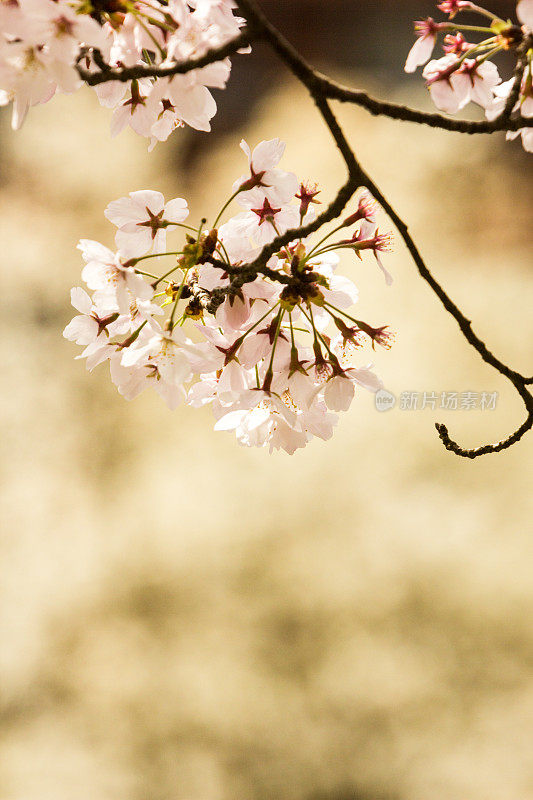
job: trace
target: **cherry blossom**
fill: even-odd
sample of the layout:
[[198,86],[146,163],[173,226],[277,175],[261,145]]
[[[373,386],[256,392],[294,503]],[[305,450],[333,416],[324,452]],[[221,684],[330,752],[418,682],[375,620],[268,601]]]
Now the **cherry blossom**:
[[115,336],[124,334],[129,329],[129,318],[121,315],[106,304],[104,298],[94,301],[81,287],[75,287],[71,292],[71,300],[73,307],[81,313],[74,317],[64,330],[63,334],[65,338],[85,347],[84,351],[75,358],[86,358],[87,369],[91,370],[104,360],[111,356],[115,348],[110,344],[110,340]]
[[99,302],[107,303],[121,313],[128,313],[132,300],[138,299],[143,300],[150,299],[153,294],[153,290],[131,266],[126,266],[119,253],[114,253],[106,247],[95,241],[89,240],[81,240],[78,246],[86,263],[82,273],[82,278],[90,289],[96,292],[95,296]]
[[159,331],[152,332],[148,327],[146,336],[140,337],[129,347],[124,349],[121,358],[121,366],[128,368],[140,368],[153,383],[156,390],[164,399],[170,409],[176,408],[186,397],[186,392],[183,384],[190,377],[192,370],[186,351],[194,351],[194,345],[185,335],[181,329],[175,327],[171,332]]
[[341,244],[352,249],[358,258],[362,259],[361,252],[365,250],[371,250],[379,267],[383,274],[388,286],[393,282],[393,278],[384,265],[380,253],[389,251],[392,244],[392,234],[389,233],[379,234],[379,227],[366,219],[361,223],[361,227],[352,235],[351,239],[343,240]]
[[438,3],[437,6],[442,12],[449,14],[450,18],[453,18],[459,11],[470,8],[472,4],[469,0],[443,0],[443,2]]
[[238,196],[238,202],[249,209],[232,218],[225,226],[223,234],[227,238],[248,239],[259,245],[263,245],[273,240],[276,236],[285,232],[290,228],[299,226],[299,214],[296,206],[282,203],[278,206],[272,206],[268,198],[264,195],[259,187],[246,192],[246,197]]
[[[533,87],[530,70],[528,71],[523,79],[519,97],[514,110],[520,110],[521,115],[525,118],[533,117]],[[514,82],[512,78],[494,88],[494,103],[486,111],[486,115],[489,120],[495,119],[503,110],[505,106]],[[529,128],[525,127],[516,132],[507,132],[507,139],[512,140],[521,137],[523,147],[528,152],[533,152],[533,127]]]
[[[296,415],[278,398],[260,389],[256,390],[251,389],[242,394],[238,404],[240,407],[227,412],[215,423],[215,430],[222,431],[233,430],[240,443],[249,446],[264,446],[272,438],[272,434],[279,424],[283,425],[287,444],[291,441],[291,433],[296,420]],[[289,451],[296,449],[289,444]]]
[[101,307],[97,307],[89,295],[81,287],[76,287],[71,290],[71,301],[74,308],[80,312],[67,326],[64,331],[64,337],[81,345],[87,345],[91,343],[104,333],[109,337],[111,329],[117,330],[116,321],[119,317],[118,313],[109,308],[105,310]]
[[[366,190],[357,195],[354,207],[327,236],[296,239],[270,257],[264,269],[239,280],[241,272],[257,255],[263,244],[309,217],[320,187],[277,168],[285,145],[276,138],[247,150],[253,186],[242,189],[242,178],[233,184],[233,191],[210,228],[204,218],[198,226],[182,226],[189,213],[186,200],[178,197],[166,203],[161,192],[141,189],[110,203],[103,213],[116,228],[116,252],[93,240],[82,240],[79,245],[85,264],[81,275],[92,295],[78,287],[72,290],[72,302],[78,313],[65,329],[63,336],[84,348],[81,354],[90,370],[108,361],[112,380],[122,397],[131,400],[152,387],[172,410],[185,401],[193,407],[212,406],[216,430],[232,432],[240,444],[294,453],[314,439],[328,440],[333,434],[338,412],[347,411],[360,389],[376,393],[383,383],[359,355],[346,361],[349,343],[357,353],[367,344],[388,346],[390,337],[386,325],[376,328],[350,314],[359,294],[353,279],[338,272],[341,252],[351,249],[361,260],[363,250],[371,250],[376,258],[389,246],[391,236],[378,232],[379,205]],[[233,201],[245,207],[216,227]],[[183,240],[167,251],[166,233]],[[159,268],[160,278],[153,275],[154,265],[171,258],[170,265]],[[347,239],[339,231],[353,230]],[[269,186],[260,185],[268,174]]]
[[430,58],[436,43],[437,33],[442,27],[430,17],[425,20],[419,21],[415,23],[415,30],[418,38],[416,40],[408,55],[405,65],[405,71],[411,73],[415,71],[417,67],[426,63]]
[[444,42],[443,49],[446,54],[462,55],[472,49],[474,46],[466,40],[463,34],[460,31],[455,34],[447,34],[444,38]]
[[[469,103],[474,102],[483,108],[488,119],[493,120],[504,111],[512,81],[502,84],[498,69],[492,58],[499,52],[518,48],[533,27],[533,0],[519,0],[516,10],[518,19],[523,25],[522,29],[508,20],[500,19],[496,14],[469,0],[445,0],[438,4],[438,9],[449,15],[449,22],[437,23],[430,18],[415,25],[418,38],[407,58],[406,71],[413,71],[428,58],[441,31],[446,32],[443,41],[444,56],[429,61],[424,68],[423,74],[432,99],[438,109],[450,114],[455,114]],[[531,81],[531,53],[530,49],[518,103],[513,110],[528,116],[527,107],[528,85]],[[464,25],[454,20],[463,10],[480,15],[480,25]],[[531,150],[532,136],[529,128],[514,132],[508,132],[507,139],[513,139],[520,135],[526,150]],[[475,42],[466,41],[462,30],[486,36],[481,41]]]
[[163,252],[166,245],[166,232],[173,229],[187,218],[189,212],[186,199],[176,198],[166,203],[162,194],[152,190],[132,191],[128,197],[124,197],[109,204],[104,212],[105,216],[118,228],[115,237],[116,244],[122,255],[129,258],[143,255],[150,251],[157,253]]
[[433,101],[439,110],[445,111],[451,114],[455,113],[468,104],[470,93],[470,81],[466,73],[459,71],[457,67],[457,60],[454,55],[450,54],[439,59],[430,61],[423,70],[423,75],[425,79]]
[[342,370],[335,374],[327,381],[324,391],[324,399],[328,408],[334,411],[347,411],[354,397],[355,391],[355,383],[372,392],[377,392],[383,385],[380,379],[374,374],[368,366],[364,368],[349,368],[346,370]]
[[465,72],[470,80],[469,100],[476,103],[486,109],[490,108],[494,100],[493,90],[501,81],[496,65],[490,61],[479,62],[475,60],[467,60],[463,62],[461,70]]
[[298,189],[298,182],[296,174],[277,169],[277,165],[281,159],[285,150],[285,144],[278,139],[260,142],[252,152],[247,142],[243,139],[239,145],[247,156],[249,164],[249,175],[243,175],[234,183],[233,188],[239,194],[237,199],[240,204],[248,208],[253,204],[260,204],[261,198],[268,200],[269,205],[282,205],[288,202],[296,193]]
[[[13,102],[12,126],[19,129],[30,106],[49,101],[57,92],[72,92],[84,85],[79,67],[90,73],[99,71],[103,63],[115,68],[155,65],[168,68],[189,58],[198,58],[211,48],[222,45],[237,35],[244,21],[234,14],[235,5],[225,0],[213,0],[191,3],[182,0],[138,2],[127,5],[127,11],[95,11],[89,3],[65,0],[18,0],[0,5],[0,105]],[[150,139],[151,147],[158,141],[163,141],[177,128],[186,125],[205,131],[210,130],[210,121],[216,112],[216,103],[209,89],[225,87],[231,70],[229,58],[188,73],[162,78],[146,78],[125,82],[111,81],[96,85],[95,90],[102,105],[113,109],[111,133],[114,137],[128,126],[140,135]]]

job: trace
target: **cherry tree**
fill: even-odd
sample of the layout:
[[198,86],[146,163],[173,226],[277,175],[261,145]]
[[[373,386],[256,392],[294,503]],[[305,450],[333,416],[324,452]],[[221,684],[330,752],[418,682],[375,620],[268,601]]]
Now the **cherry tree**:
[[[4,0],[0,4],[0,105],[12,104],[12,127],[18,129],[32,106],[88,85],[111,112],[110,132],[113,137],[129,126],[154,147],[184,125],[207,132],[217,107],[210,90],[224,88],[230,76],[232,55],[249,56],[254,42],[265,41],[308,91],[346,165],[347,179],[327,204],[318,185],[303,180],[282,165],[285,144],[278,139],[251,144],[241,140],[243,172],[228,189],[215,219],[191,217],[186,198],[165,199],[160,192],[143,188],[110,203],[103,213],[115,229],[115,249],[87,239],[78,244],[85,264],[81,277],[88,290],[74,287],[71,299],[77,314],[64,330],[64,336],[82,346],[88,370],[109,361],[111,378],[120,393],[130,401],[147,388],[154,388],[172,410],[181,403],[212,406],[216,430],[232,431],[241,444],[295,452],[316,437],[326,440],[332,436],[339,412],[346,411],[360,388],[375,393],[383,384],[372,368],[372,349],[391,346],[395,337],[388,325],[361,320],[355,308],[359,294],[354,282],[336,272],[342,250],[376,268],[376,277],[391,285],[394,269],[388,256],[394,227],[407,248],[419,273],[457,323],[468,344],[515,387],[526,407],[526,421],[503,442],[463,449],[439,422],[435,426],[446,449],[469,459],[508,448],[533,427],[533,381],[502,362],[475,333],[471,323],[432,274],[401,217],[362,166],[332,110],[331,100],[358,105],[375,115],[471,135],[505,132],[508,139],[520,137],[525,150],[533,153],[533,0],[519,0],[515,20],[506,20],[468,0],[444,0],[437,5],[442,19],[428,18],[415,23],[416,40],[404,63],[407,73],[420,69],[438,113],[428,113],[377,99],[360,90],[341,85],[313,69],[268,20],[253,0]],[[480,107],[486,119],[471,121],[453,117],[471,102]],[[493,58],[504,50],[508,57],[510,78],[503,82]],[[462,12],[478,15],[478,25],[463,24]],[[440,45],[444,55],[432,57]]]

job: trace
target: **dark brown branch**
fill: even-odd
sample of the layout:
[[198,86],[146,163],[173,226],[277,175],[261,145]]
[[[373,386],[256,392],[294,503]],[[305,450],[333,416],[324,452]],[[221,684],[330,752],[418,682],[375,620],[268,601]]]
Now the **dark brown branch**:
[[321,79],[324,93],[328,98],[360,106],[375,116],[385,116],[395,120],[409,122],[426,125],[432,128],[472,135],[481,134],[491,134],[504,131],[514,131],[533,126],[532,121],[518,115],[511,118],[505,118],[501,115],[492,121],[485,120],[476,121],[457,119],[440,114],[420,111],[401,105],[378,100],[364,92],[345,87],[327,78]]
[[429,270],[408,230],[406,225],[369,176],[365,175],[364,185],[381,205],[399,232],[423,280],[427,282],[446,310],[456,321],[463,335],[468,342],[478,353],[482,359],[510,381],[522,398],[528,413],[526,420],[519,429],[504,441],[469,450],[461,447],[449,437],[446,425],[436,423],[437,431],[446,448],[458,455],[471,458],[490,453],[498,452],[509,447],[520,439],[525,433],[533,428],[533,397],[526,388],[527,379],[509,367],[494,355],[472,329],[472,325]]
[[[469,134],[491,134],[498,131],[516,131],[532,125],[532,121],[518,115],[511,119],[506,109],[499,117],[492,121],[479,121],[459,120],[436,113],[429,113],[415,110],[405,106],[377,100],[366,93],[346,87],[322,74],[311,66],[267,19],[253,0],[238,0],[238,6],[245,17],[259,30],[263,31],[264,37],[289,67],[293,73],[310,91],[315,99],[317,95],[358,105],[377,116],[386,116],[395,120],[412,122],[446,130]],[[533,46],[530,35],[522,44],[520,50],[521,57],[517,65],[516,73],[522,74],[525,66],[525,55],[528,47]],[[520,88],[514,84],[512,94]],[[511,111],[515,104],[516,100],[512,103]]]
[[[485,361],[502,374],[513,384],[523,400],[528,413],[526,420],[518,430],[506,439],[496,444],[491,444],[470,450],[462,448],[450,438],[445,425],[437,423],[436,428],[446,448],[458,455],[470,458],[503,450],[514,444],[528,431],[533,427],[533,398],[524,385],[529,381],[495,357],[485,344],[473,331],[470,320],[468,320],[434,277],[425,263],[406,225],[372,179],[363,171],[326,100],[319,96],[314,96],[315,101],[327,125],[346,164],[350,176],[356,178],[358,185],[366,188],[380,204],[399,232],[421,276],[430,286],[448,312],[454,317],[463,335]],[[520,80],[524,69],[523,65],[520,71]]]
[[239,35],[229,42],[217,48],[210,49],[201,57],[170,65],[166,67],[137,65],[133,67],[115,68],[104,63],[100,58],[95,60],[100,70],[99,72],[91,72],[78,65],[77,69],[82,79],[90,86],[94,86],[111,81],[118,81],[122,82],[149,77],[168,77],[173,75],[184,74],[222,60],[248,45],[258,37],[259,33],[248,26]]
[[525,422],[508,438],[496,444],[490,444],[470,450],[463,448],[450,438],[446,425],[437,423],[436,427],[445,448],[463,457],[472,458],[506,449],[521,439],[524,434],[533,428],[533,397],[526,387],[533,379],[524,377],[499,360],[473,331],[471,323],[451,299],[429,270],[408,230],[407,226],[359,163],[327,101],[327,98],[359,103],[374,113],[466,133],[488,133],[498,130],[517,130],[527,124],[521,119],[508,119],[519,96],[520,85],[525,65],[525,54],[532,41],[523,42],[515,70],[515,78],[510,96],[501,115],[492,122],[473,122],[449,119],[437,114],[426,114],[390,104],[383,104],[361,93],[341,87],[315,72],[275,28],[266,19],[253,0],[237,0],[240,10],[256,29],[262,31],[264,37],[293,73],[306,86],[325,121],[347,166],[348,180],[330,206],[310,225],[287,232],[266,246],[255,261],[243,268],[242,275],[249,269],[254,277],[264,268],[269,257],[285,244],[296,238],[306,235],[339,214],[347,201],[359,186],[366,187],[383,208],[397,228],[421,276],[437,296],[445,309],[456,321],[465,339],[479,354],[483,360],[503,375],[512,383],[524,402],[528,413]]
[[446,425],[437,423],[435,425],[438,434],[446,449],[457,455],[467,458],[473,459],[479,456],[499,452],[510,447],[521,439],[523,435],[532,429],[533,425],[533,411],[530,411],[524,423],[510,436],[506,439],[496,444],[489,444],[477,448],[469,449],[462,448],[459,444],[450,438]]
[[508,121],[511,117],[514,108],[518,101],[524,73],[528,64],[528,49],[533,46],[533,35],[526,36],[517,51],[518,58],[515,67],[513,75],[513,83],[508,97],[500,117],[501,121]]

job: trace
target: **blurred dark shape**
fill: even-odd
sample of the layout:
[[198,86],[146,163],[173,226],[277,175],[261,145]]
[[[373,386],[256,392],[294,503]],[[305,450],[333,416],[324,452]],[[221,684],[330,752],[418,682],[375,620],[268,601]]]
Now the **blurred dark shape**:
[[383,793],[369,789],[358,787],[341,787],[341,788],[323,792],[313,793],[305,800],[401,800],[400,795],[387,792]]
[[[413,21],[432,15],[440,19],[445,17],[430,0],[407,0],[403,2],[352,0],[329,0],[326,4],[321,0],[287,0],[281,3],[276,0],[263,0],[260,4],[270,20],[297,48],[308,60],[318,65],[337,65],[346,68],[390,69],[394,64],[403,66],[406,52],[413,40]],[[479,5],[485,5],[504,18],[515,16],[516,3],[512,0],[484,0]],[[401,72],[394,70],[392,81],[401,78]],[[479,16],[473,15],[470,21],[465,13],[464,20],[468,22],[479,20]]]

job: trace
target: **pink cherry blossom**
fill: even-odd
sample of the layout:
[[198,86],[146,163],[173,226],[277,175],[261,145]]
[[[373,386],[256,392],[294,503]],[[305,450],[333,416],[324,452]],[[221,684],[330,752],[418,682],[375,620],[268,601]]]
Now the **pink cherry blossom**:
[[137,299],[146,300],[152,297],[153,291],[150,285],[131,267],[125,265],[121,257],[96,241],[88,240],[81,240],[78,246],[86,263],[82,273],[82,278],[91,290],[96,292],[95,297],[99,303],[106,304],[121,313],[128,313],[132,301]]
[[110,203],[103,214],[118,228],[115,238],[116,244],[122,256],[129,258],[143,255],[150,251],[160,253],[165,251],[167,230],[172,230],[186,219],[189,213],[186,200],[178,197],[166,203],[161,192],[150,190],[140,190],[129,193],[129,197],[124,197]]
[[404,68],[406,72],[410,73],[415,72],[417,67],[426,63],[430,58],[434,48],[438,31],[443,27],[430,17],[425,20],[415,22],[415,30],[417,38],[408,55]]
[[367,250],[371,250],[379,267],[383,274],[387,285],[391,285],[394,280],[384,265],[380,253],[389,251],[392,244],[392,233],[380,234],[377,226],[367,220],[363,220],[360,229],[355,232],[351,239],[343,240],[342,244],[346,246],[352,245],[356,255],[361,259],[361,251]]
[[246,193],[246,197],[240,197],[238,202],[250,210],[241,213],[232,218],[225,226],[225,236],[240,238],[250,238],[255,244],[263,245],[273,240],[276,236],[285,232],[290,228],[296,228],[299,223],[299,214],[296,206],[283,204],[276,206],[271,205],[268,197],[264,196],[260,188],[255,188]]
[[[514,82],[512,78],[494,88],[494,103],[486,111],[486,115],[489,120],[495,119],[503,111]],[[528,73],[523,80],[519,98],[515,106],[514,111],[520,110],[521,115],[526,118],[533,117],[533,89]],[[506,137],[509,141],[521,137],[523,147],[528,152],[533,152],[533,127],[529,128],[522,128],[516,132],[508,131]]]
[[[187,59],[200,57],[211,48],[222,45],[238,34],[245,21],[234,15],[234,6],[225,0],[192,4],[182,0],[138,2],[133,10],[123,14],[113,14],[112,20],[103,22],[89,4],[75,8],[66,0],[19,0],[0,4],[0,105],[13,102],[13,128],[20,127],[30,106],[49,101],[57,92],[73,92],[83,85],[77,64],[92,73],[100,69],[94,51],[98,50],[105,63],[118,68],[152,64],[168,67]],[[95,90],[102,105],[113,109],[111,132],[114,137],[128,125],[140,135],[150,138],[151,146],[166,139],[173,130],[186,124],[203,131],[210,130],[210,121],[216,112],[216,105],[209,88],[225,88],[231,68],[229,58],[188,73],[160,79],[153,78],[127,82],[107,82],[96,86]]]
[[157,371],[142,367],[140,369],[137,364],[128,367],[121,364],[122,354],[118,350],[110,359],[110,373],[111,379],[120,394],[127,400],[133,400],[146,389],[155,385]]
[[63,336],[69,340],[86,347],[80,355],[76,356],[77,360],[85,357],[87,369],[91,370],[104,361],[112,357],[116,350],[116,346],[111,344],[110,340],[127,332],[129,328],[129,318],[114,311],[106,304],[105,298],[98,299],[94,302],[83,289],[77,287],[71,290],[71,303],[81,313],[73,318],[63,331]]
[[298,181],[295,174],[278,169],[277,165],[281,159],[285,150],[285,143],[277,139],[260,142],[252,152],[247,142],[243,139],[240,144],[241,148],[248,157],[249,167],[249,175],[242,175],[233,185],[234,192],[241,188],[242,189],[236,200],[242,205],[249,208],[251,204],[259,204],[261,197],[266,198],[272,205],[283,205],[287,203],[295,196],[298,189]]
[[461,70],[470,78],[470,83],[469,100],[476,103],[486,109],[490,108],[494,101],[494,89],[501,81],[496,65],[490,61],[479,62],[469,59],[464,61]]
[[471,83],[466,73],[458,71],[458,61],[452,53],[437,60],[430,61],[423,70],[423,76],[429,89],[432,99],[439,110],[452,114],[469,104]]
[[443,48],[445,53],[448,54],[461,55],[465,53],[473,47],[473,45],[467,41],[461,32],[457,32],[455,35],[449,34],[445,36]]
[[129,125],[139,135],[148,137],[151,133],[151,129],[157,118],[159,109],[155,100],[151,95],[154,83],[147,79],[133,81],[129,86],[125,96],[114,109],[110,129],[112,138],[116,136]]
[[[283,433],[278,445],[282,448],[285,440],[289,451],[294,452],[292,431],[296,421],[296,415],[277,397],[261,390],[252,389],[242,393],[238,403],[239,407],[224,414],[215,424],[215,430],[224,431],[234,431],[238,441],[245,446],[266,446],[272,438],[277,427],[281,425]],[[305,444],[305,436],[301,444]]]
[[459,63],[455,55],[451,53],[436,61],[430,61],[423,71],[432,98],[437,108],[451,114],[455,113],[472,101],[486,109],[490,107],[494,101],[493,90],[501,81],[496,65],[490,61],[478,61],[474,59],[467,59]]
[[108,337],[119,331],[127,330],[127,321],[124,327],[124,318],[120,318],[118,313],[111,308],[107,308],[103,305],[95,305],[89,295],[80,287],[71,289],[71,301],[74,308],[80,312],[66,327],[63,332],[64,337],[81,345],[88,345],[101,336]]
[[451,20],[458,12],[464,9],[468,9],[472,4],[469,0],[443,0],[442,2],[438,3],[437,7],[445,13],[449,14]]
[[[375,392],[382,384],[370,367],[347,362],[347,345],[357,341],[358,353],[364,344],[387,343],[386,325],[376,329],[350,315],[359,293],[350,276],[341,274],[339,252],[351,248],[360,258],[363,250],[371,250],[378,260],[391,239],[376,228],[377,204],[367,191],[357,197],[357,209],[324,238],[295,239],[269,258],[266,271],[248,272],[247,260],[255,259],[263,243],[311,216],[308,202],[303,214],[301,205],[308,194],[311,202],[317,191],[314,184],[298,182],[302,196],[274,205],[259,184],[242,192],[245,210],[210,228],[206,219],[184,232],[179,229],[189,212],[186,200],[179,197],[166,203],[161,192],[141,189],[108,204],[104,215],[116,228],[117,253],[92,239],[79,242],[85,264],[81,275],[93,296],[77,286],[72,293],[73,306],[80,312],[65,328],[64,336],[84,348],[80,355],[89,370],[108,360],[112,380],[121,395],[130,400],[153,387],[171,409],[186,401],[193,407],[212,406],[216,430],[233,431],[239,444],[294,453],[316,439],[329,440],[338,421],[335,412],[348,410],[359,386]],[[270,142],[259,148],[259,162],[276,175],[278,162],[283,145]],[[351,238],[331,241],[337,231],[357,223]],[[179,239],[166,251],[166,233]],[[255,153],[250,155],[251,172],[255,169]],[[157,266],[165,257],[171,265]]]
[[153,384],[155,389],[163,398],[170,409],[174,409],[186,399],[186,392],[183,384],[191,375],[192,370],[187,351],[194,351],[194,345],[180,329],[176,328],[171,332],[154,332],[150,331],[131,346],[123,350],[121,361],[122,366],[128,368],[136,367],[144,371]]

